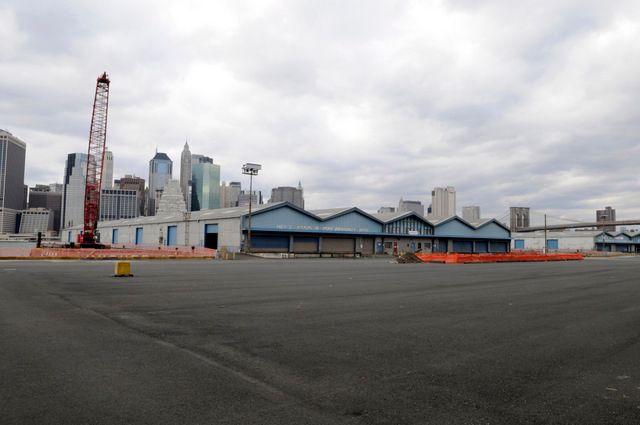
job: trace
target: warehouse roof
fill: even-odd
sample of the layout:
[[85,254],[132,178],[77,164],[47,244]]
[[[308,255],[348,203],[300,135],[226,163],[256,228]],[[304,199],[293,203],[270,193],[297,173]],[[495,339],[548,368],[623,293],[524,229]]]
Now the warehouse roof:
[[394,221],[408,217],[413,216],[431,225],[434,224],[423,216],[413,211],[406,211],[404,212],[382,213],[371,214],[376,218],[382,222],[386,224]]
[[318,220],[324,221],[332,219],[340,216],[354,212],[358,213],[371,219],[378,222],[382,222],[378,218],[364,211],[357,207],[345,207],[341,208],[325,209],[317,210],[313,210],[307,211],[314,215]]

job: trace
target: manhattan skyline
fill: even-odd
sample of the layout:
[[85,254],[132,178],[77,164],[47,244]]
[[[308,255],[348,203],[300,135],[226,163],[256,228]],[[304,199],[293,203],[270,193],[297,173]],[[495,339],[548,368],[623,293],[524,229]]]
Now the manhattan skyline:
[[596,1],[520,2],[492,1],[477,5],[466,1],[310,3],[288,2],[202,2],[162,4],[114,2],[110,10],[76,1],[38,3],[31,1],[6,1],[0,8],[4,60],[0,65],[0,126],[27,143],[25,184],[61,182],[66,154],[86,151],[95,77],[106,70],[112,78],[107,148],[115,154],[113,177],[148,174],[148,162],[156,148],[178,162],[186,138],[192,151],[210,155],[221,167],[221,181],[243,181],[239,167],[246,162],[263,163],[263,171],[254,182],[259,191],[304,181],[306,206],[313,209],[355,205],[367,210],[397,204],[399,197],[429,202],[432,187],[455,186],[459,205],[480,205],[484,216],[500,215],[508,206],[522,206],[579,219],[592,219],[595,210],[613,205],[620,219],[640,217],[640,180],[636,172],[640,149],[640,123],[635,102],[640,91],[640,4],[624,0],[611,5]]

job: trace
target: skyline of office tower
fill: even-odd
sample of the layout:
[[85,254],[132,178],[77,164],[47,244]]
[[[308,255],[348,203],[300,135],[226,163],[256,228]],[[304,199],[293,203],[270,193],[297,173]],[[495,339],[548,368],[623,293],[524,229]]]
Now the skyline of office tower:
[[283,186],[277,187],[272,189],[271,193],[271,197],[268,203],[285,202],[289,202],[298,207],[304,209],[304,196],[303,189],[300,181],[297,187],[293,187]]
[[405,200],[401,197],[398,204],[397,212],[407,212],[412,211],[419,215],[424,216],[424,205],[419,201]]
[[149,178],[148,182],[149,186],[148,199],[148,206],[147,210],[148,215],[155,215],[157,207],[156,201],[168,181],[172,179],[172,169],[173,163],[166,153],[158,152],[157,149],[155,155],[149,162]]
[[23,234],[32,234],[34,235],[40,232],[44,234],[49,234],[53,232],[54,220],[54,212],[45,208],[30,208],[22,211],[20,214],[20,221],[18,233]]
[[86,153],[70,153],[67,157],[63,179],[63,194],[62,203],[61,222],[60,229],[84,223],[84,201],[86,177],[87,159],[88,157]]
[[179,212],[186,212],[186,203],[185,203],[182,195],[182,191],[180,187],[180,181],[171,179],[167,182],[160,196],[158,203],[158,208],[157,210],[158,214],[167,214]]
[[252,205],[259,205],[263,203],[262,192],[255,190],[251,191],[251,198],[249,195],[249,190],[242,190],[239,195],[238,200],[238,207],[250,206],[249,205],[250,198]]
[[142,197],[144,192],[140,193],[138,190],[120,189],[113,188],[111,189],[102,189],[101,194],[99,220],[102,221],[116,220],[130,218],[134,218],[140,216]]
[[223,180],[220,189],[220,208],[229,208],[238,206],[238,199],[241,192],[241,182],[229,182],[228,186]]
[[392,207],[382,206],[377,210],[377,214],[386,214],[395,213],[396,211],[396,207]]
[[43,208],[51,211],[53,216],[53,227],[46,230],[52,230],[56,232],[60,230],[62,206],[62,199],[63,195],[62,191],[55,191],[62,188],[62,184],[54,184],[46,185],[38,184],[34,187],[29,189],[28,209],[34,209]]
[[144,215],[148,193],[145,189],[145,179],[129,174],[124,174],[126,175],[114,181],[114,188],[124,190],[137,190],[139,197],[139,215]]
[[101,189],[111,189],[113,186],[113,168],[114,162],[113,153],[107,150],[105,153],[103,170],[102,172]]
[[432,191],[431,213],[429,218],[436,219],[442,219],[447,218],[456,214],[456,193],[455,188],[451,186],[445,187],[435,187]]
[[24,180],[26,148],[26,143],[7,131],[0,129],[0,233],[15,233],[17,230],[16,221],[18,212],[26,208],[26,202]]
[[468,222],[472,223],[479,222],[481,219],[480,207],[478,206],[464,206],[462,209],[462,218]]
[[192,155],[191,174],[191,211],[195,211],[220,208],[220,165],[214,164],[212,158],[202,155]]
[[191,186],[192,164],[192,156],[187,142],[185,140],[185,144],[181,155],[180,172],[180,185],[186,205],[188,211],[190,210],[191,202]]
[[604,223],[615,222],[616,220],[616,209],[614,209],[610,206],[606,206],[604,210],[596,210],[596,221],[598,224],[598,229],[603,231],[607,231],[616,232],[616,225],[607,225]]

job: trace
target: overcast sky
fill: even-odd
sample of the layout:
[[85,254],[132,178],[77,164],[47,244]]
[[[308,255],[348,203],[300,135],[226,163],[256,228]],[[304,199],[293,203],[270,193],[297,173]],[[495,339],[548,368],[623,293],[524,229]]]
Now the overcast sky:
[[309,209],[356,205],[370,212],[382,205],[396,206],[400,197],[429,204],[433,186],[456,186],[458,206],[480,204],[484,216],[499,216],[515,204],[572,218],[593,219],[597,208],[612,204],[620,218],[640,218],[640,2],[619,0],[425,1],[324,0],[310,1],[60,1],[4,0],[0,5],[0,125],[27,143],[26,184],[61,182],[66,154],[86,151],[96,76],[106,70],[112,78],[107,142],[115,157],[114,177],[134,173],[148,180],[148,163],[157,148],[174,159],[174,178],[179,178],[179,155],[187,138],[192,152],[211,156],[222,168],[222,180],[249,182],[239,171],[245,161],[264,164],[254,184],[268,196],[273,186],[303,184]]

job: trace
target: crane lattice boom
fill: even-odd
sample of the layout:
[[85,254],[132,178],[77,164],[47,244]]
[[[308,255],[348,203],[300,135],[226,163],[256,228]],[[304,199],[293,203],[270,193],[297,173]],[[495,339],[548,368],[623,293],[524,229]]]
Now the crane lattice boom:
[[106,72],[97,78],[96,90],[95,94],[89,139],[84,205],[84,227],[80,242],[83,245],[94,245],[97,243],[96,238],[96,230],[99,217],[102,173],[103,169],[106,140],[109,88],[110,81]]

